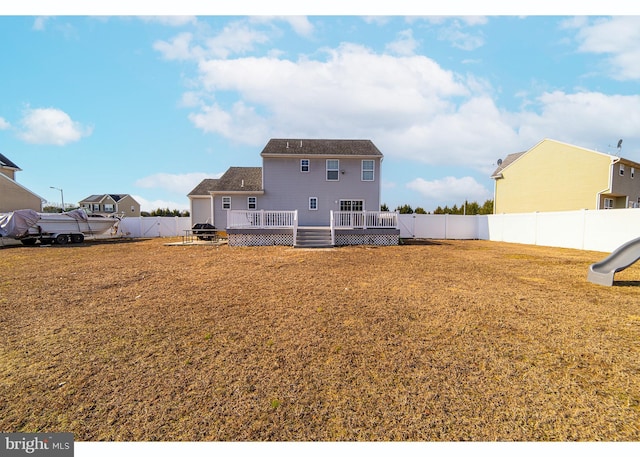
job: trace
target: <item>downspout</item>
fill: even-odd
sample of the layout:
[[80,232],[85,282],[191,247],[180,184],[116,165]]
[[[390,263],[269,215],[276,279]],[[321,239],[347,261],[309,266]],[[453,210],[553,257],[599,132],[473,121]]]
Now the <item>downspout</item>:
[[210,195],[210,215],[211,225],[215,226],[214,217],[214,196],[211,192]]

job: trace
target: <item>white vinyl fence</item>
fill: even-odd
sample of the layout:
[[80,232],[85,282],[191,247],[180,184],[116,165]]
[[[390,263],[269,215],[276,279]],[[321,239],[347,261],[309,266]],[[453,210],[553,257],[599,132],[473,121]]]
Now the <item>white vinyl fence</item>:
[[453,239],[477,239],[568,248],[606,252],[611,252],[627,241],[640,237],[640,209],[631,208],[608,210],[583,210],[563,212],[549,212],[506,214],[476,216],[407,214],[399,216],[400,238]]
[[190,230],[192,226],[190,217],[124,217],[119,223],[116,237],[148,238],[157,237],[168,237],[183,236],[186,230]]

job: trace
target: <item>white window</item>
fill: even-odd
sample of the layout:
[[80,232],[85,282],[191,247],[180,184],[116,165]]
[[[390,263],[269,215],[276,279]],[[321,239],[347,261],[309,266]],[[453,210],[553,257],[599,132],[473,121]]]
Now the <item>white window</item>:
[[362,181],[373,181],[374,179],[374,160],[362,160]]
[[231,197],[222,197],[222,208],[225,209],[231,209]]
[[326,160],[326,171],[327,175],[326,180],[329,181],[339,181],[339,160],[331,159]]
[[92,211],[100,211],[100,205],[98,204],[93,204]]
[[301,159],[300,162],[300,171],[303,172],[309,172],[309,159]]
[[112,204],[105,204],[104,207],[104,211],[107,212],[114,212],[114,205]]
[[318,201],[317,197],[310,197],[309,200],[309,210],[317,210],[318,208]]
[[605,198],[604,201],[604,209],[613,209],[614,205],[614,200],[609,198]]
[[630,176],[633,180],[635,173],[635,168],[633,167],[631,167],[630,172]]
[[135,206],[132,205],[131,208],[131,212],[135,212]]
[[620,176],[624,176],[625,168],[623,164],[620,164],[619,169],[619,174]]
[[248,197],[247,200],[247,206],[248,210],[256,210],[257,208],[257,197]]

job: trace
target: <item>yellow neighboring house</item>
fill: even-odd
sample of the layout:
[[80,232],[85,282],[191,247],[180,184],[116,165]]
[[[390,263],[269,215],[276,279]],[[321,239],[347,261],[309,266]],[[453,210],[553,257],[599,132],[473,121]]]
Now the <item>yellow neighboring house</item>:
[[0,213],[5,212],[10,212],[22,209],[31,209],[39,212],[42,211],[43,199],[15,181],[15,171],[22,171],[19,167],[2,154],[0,154]]
[[140,204],[134,198],[128,194],[100,194],[96,195],[92,195],[80,201],[79,205],[89,213],[94,214],[107,216],[115,214],[131,217],[139,217],[141,214]]
[[490,177],[495,180],[494,195],[494,214],[576,210],[583,209],[608,209],[634,207],[640,207],[640,164],[624,158],[548,139],[544,139],[527,151],[508,155]]

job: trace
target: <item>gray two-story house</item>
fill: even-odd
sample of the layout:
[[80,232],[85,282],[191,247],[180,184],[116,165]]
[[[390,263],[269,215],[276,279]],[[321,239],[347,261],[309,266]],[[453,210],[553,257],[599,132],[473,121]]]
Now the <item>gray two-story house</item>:
[[[231,235],[238,235],[242,232],[243,241],[237,244],[255,244],[247,238],[260,236],[258,244],[299,244],[298,235],[305,237],[313,227],[320,232],[324,229],[328,240],[330,235],[333,244],[344,244],[344,236],[336,243],[335,232],[349,230],[350,244],[356,239],[370,242],[377,229],[387,235],[396,228],[394,213],[380,214],[382,152],[369,140],[287,139],[271,139],[261,152],[262,167],[231,167],[218,179],[205,179],[190,193],[192,224],[209,223]],[[360,232],[368,238],[356,237]],[[294,237],[289,241],[288,233]]]

